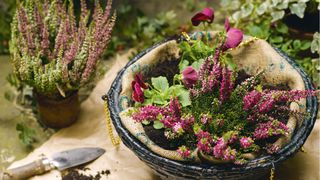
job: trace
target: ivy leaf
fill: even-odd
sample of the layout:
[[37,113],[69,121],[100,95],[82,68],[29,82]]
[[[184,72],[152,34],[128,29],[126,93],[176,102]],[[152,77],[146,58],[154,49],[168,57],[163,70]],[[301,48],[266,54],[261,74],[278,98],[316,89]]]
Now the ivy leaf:
[[193,62],[191,66],[196,70],[199,70],[204,61],[204,59],[200,59],[200,60]]
[[160,77],[152,78],[151,79],[151,80],[153,87],[161,92],[165,92],[167,89],[168,91],[169,85],[167,78],[162,76],[158,76]]
[[311,52],[314,53],[316,52],[320,53],[320,33],[318,32],[317,32],[313,35],[313,39],[311,43]]
[[256,10],[257,14],[260,15],[264,14],[267,10],[268,6],[268,1],[266,1],[260,5]]
[[232,14],[232,19],[236,22],[237,22],[241,19],[242,13],[240,11],[236,11],[236,12]]
[[160,129],[164,128],[164,124],[162,122],[158,121],[154,121],[153,127],[155,128],[153,129]]
[[31,146],[32,144],[35,140],[34,138],[35,132],[34,130],[28,127],[24,124],[23,123],[19,123],[16,125],[16,129],[19,133],[19,138],[23,144],[27,146]]
[[190,94],[188,90],[184,89],[180,91],[178,98],[183,108],[184,107],[191,105]]
[[298,2],[300,3],[296,3],[292,4],[289,6],[291,13],[296,14],[298,17],[303,18],[304,16],[304,12],[306,8],[306,3]]
[[247,3],[242,6],[241,7],[241,12],[242,18],[248,17],[252,12],[254,8],[254,5],[251,3]]
[[274,22],[278,20],[283,18],[285,13],[283,10],[281,11],[275,11],[271,12],[271,15],[273,19],[272,18],[272,22]]

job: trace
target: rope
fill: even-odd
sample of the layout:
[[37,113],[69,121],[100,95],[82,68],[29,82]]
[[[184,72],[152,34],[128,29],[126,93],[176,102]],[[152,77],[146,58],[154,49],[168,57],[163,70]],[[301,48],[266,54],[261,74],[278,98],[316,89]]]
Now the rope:
[[106,124],[107,132],[113,145],[113,146],[118,147],[119,147],[121,141],[119,137],[115,137],[113,131],[112,125],[111,122],[109,109],[107,96],[103,96],[104,104],[104,109],[106,117]]
[[272,162],[272,166],[270,174],[270,180],[274,180],[275,168],[274,164]]

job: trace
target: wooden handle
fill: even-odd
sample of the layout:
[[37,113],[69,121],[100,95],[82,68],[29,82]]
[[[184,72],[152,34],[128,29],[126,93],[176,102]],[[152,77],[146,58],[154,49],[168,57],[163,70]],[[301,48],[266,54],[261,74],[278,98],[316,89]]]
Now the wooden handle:
[[52,165],[51,167],[50,164],[49,160],[45,158],[46,159],[41,159],[17,168],[9,169],[5,172],[0,172],[0,180],[23,180],[29,178],[33,176],[42,174],[52,169]]

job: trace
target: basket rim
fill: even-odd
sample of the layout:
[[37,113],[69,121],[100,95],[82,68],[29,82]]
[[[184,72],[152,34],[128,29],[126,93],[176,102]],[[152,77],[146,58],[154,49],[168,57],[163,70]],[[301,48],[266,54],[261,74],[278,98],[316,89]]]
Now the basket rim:
[[[298,130],[293,134],[291,141],[282,148],[278,153],[262,156],[250,161],[246,165],[224,164],[191,164],[187,162],[175,161],[161,156],[155,153],[150,150],[127,130],[122,124],[119,115],[120,111],[119,102],[119,96],[121,92],[122,76],[128,67],[137,61],[143,56],[162,44],[172,40],[180,41],[184,38],[181,36],[173,36],[162,41],[146,49],[137,55],[128,62],[125,67],[120,70],[112,84],[108,93],[107,94],[110,113],[112,122],[117,132],[126,146],[130,149],[143,161],[147,160],[157,162],[168,167],[174,167],[188,171],[189,170],[205,173],[213,173],[229,171],[249,171],[261,168],[268,168],[273,167],[296,153],[303,145],[312,130],[316,120],[318,108],[318,102],[315,96],[306,98],[306,109],[311,115],[305,119]],[[315,90],[310,80],[305,72],[291,59],[282,51],[274,47],[273,48],[301,75],[304,82],[306,90]]]

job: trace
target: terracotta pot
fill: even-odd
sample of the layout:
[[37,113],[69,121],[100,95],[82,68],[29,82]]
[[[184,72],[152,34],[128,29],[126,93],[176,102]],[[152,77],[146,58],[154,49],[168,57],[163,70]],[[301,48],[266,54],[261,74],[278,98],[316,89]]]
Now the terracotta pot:
[[78,99],[78,92],[76,92],[66,98],[57,100],[55,99],[51,99],[45,96],[36,93],[37,106],[39,111],[41,122],[45,125],[51,128],[63,128],[69,126],[74,123],[77,119],[80,111],[80,103]]

